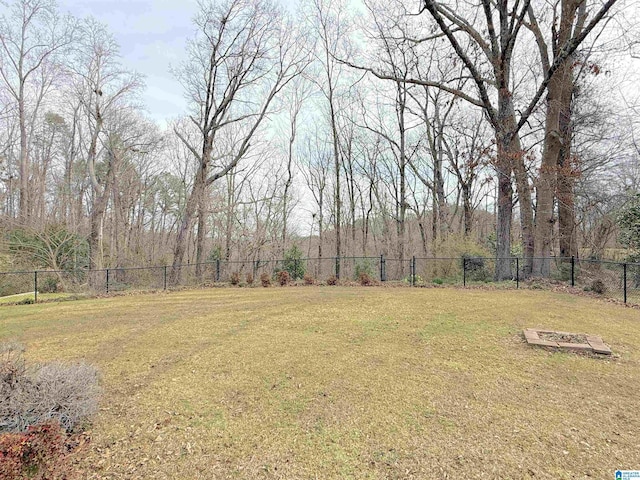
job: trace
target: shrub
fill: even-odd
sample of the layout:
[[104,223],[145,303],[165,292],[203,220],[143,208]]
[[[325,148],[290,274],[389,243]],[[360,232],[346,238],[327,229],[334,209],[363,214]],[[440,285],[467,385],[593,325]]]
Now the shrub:
[[[471,257],[491,257],[492,255],[490,251],[469,238],[466,238],[462,235],[450,234],[440,238],[435,246],[434,256],[440,258],[436,261],[432,260],[427,261],[424,268],[420,273],[427,279],[439,278],[446,281],[457,280],[462,280],[462,270],[463,262],[462,258],[466,257],[468,262],[472,262]],[[469,279],[472,280],[483,281],[486,274],[489,278],[491,274],[485,262],[484,267],[478,268]],[[466,268],[473,267],[469,263]]]
[[25,433],[8,433],[0,436],[0,478],[8,480],[28,479],[53,480],[73,478],[69,455],[74,446],[58,422],[52,421],[45,423],[29,426]]
[[565,281],[570,281],[572,276],[571,271],[572,273],[572,267],[570,263],[562,262],[557,267],[557,269],[554,273],[553,271],[551,276],[554,280]]
[[304,277],[305,273],[305,266],[302,260],[302,251],[298,247],[294,245],[290,249],[286,251],[284,255],[283,268],[282,270],[287,271],[291,279],[296,280]]
[[261,283],[263,287],[269,287],[271,284],[271,279],[268,273],[265,272],[261,274],[260,279]]
[[282,286],[289,284],[290,280],[291,279],[288,271],[284,270],[280,271],[276,274],[276,275],[278,283]]
[[304,275],[304,281],[305,285],[314,285],[315,283],[315,279],[308,273]]
[[334,275],[330,275],[332,276],[328,277],[327,282],[326,280],[327,285],[333,286],[337,285],[338,281],[338,278]]
[[603,281],[599,279],[597,279],[592,282],[591,287],[591,291],[601,295],[605,294],[607,290],[605,285]]
[[372,284],[373,282],[370,276],[365,272],[361,272],[359,275],[358,280],[361,286],[368,286]]
[[441,285],[445,282],[442,279],[438,278],[434,278],[432,282],[434,284]]
[[64,226],[49,225],[43,231],[21,228],[11,230],[6,236],[9,251],[24,262],[38,267],[55,269],[70,270],[87,266],[89,262],[89,246],[87,240],[81,236],[68,230]]
[[23,358],[23,348],[14,344],[0,345],[0,433],[25,433],[30,426],[52,422],[58,422],[65,431],[72,432],[79,428],[97,409],[97,402],[99,394],[97,369],[85,364],[66,365],[58,363],[51,363],[40,366],[27,367]]
[[367,259],[363,260],[357,261],[355,265],[355,279],[360,282],[363,274],[367,276],[370,280],[374,275],[373,266],[371,262]]
[[41,293],[56,293],[61,290],[60,286],[59,279],[53,276],[47,276],[43,282],[39,282],[38,287],[38,291]]
[[466,271],[467,279],[471,281],[485,281],[489,279],[491,275],[487,270],[485,266],[485,259],[481,257],[474,256],[463,254],[462,259]]
[[254,281],[254,277],[252,273],[250,273],[250,272],[246,274],[246,281],[247,285],[253,285]]
[[239,285],[240,281],[240,273],[236,271],[230,275],[230,283],[235,286]]

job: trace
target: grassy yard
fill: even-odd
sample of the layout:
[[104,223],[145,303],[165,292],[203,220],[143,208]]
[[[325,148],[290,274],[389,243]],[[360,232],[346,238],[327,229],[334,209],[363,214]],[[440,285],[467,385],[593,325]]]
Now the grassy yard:
[[[23,341],[28,359],[35,361],[84,359],[102,370],[104,394],[91,434],[93,441],[81,466],[85,478],[136,479],[301,478],[534,479],[613,478],[615,468],[640,469],[640,311],[590,299],[540,291],[494,291],[443,289],[295,287],[288,288],[216,289],[0,308],[0,338]],[[526,347],[520,331],[527,326],[599,334],[619,358],[604,360]]]

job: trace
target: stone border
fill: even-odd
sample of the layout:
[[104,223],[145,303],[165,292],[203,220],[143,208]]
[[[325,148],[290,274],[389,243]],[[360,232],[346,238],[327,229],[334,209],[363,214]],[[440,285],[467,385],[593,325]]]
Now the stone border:
[[532,345],[545,347],[558,348],[576,352],[591,353],[606,355],[611,355],[612,351],[603,341],[601,337],[593,335],[585,335],[587,339],[587,343],[571,343],[557,342],[541,339],[539,333],[549,334],[570,335],[579,335],[574,333],[528,328],[523,331],[527,344]]

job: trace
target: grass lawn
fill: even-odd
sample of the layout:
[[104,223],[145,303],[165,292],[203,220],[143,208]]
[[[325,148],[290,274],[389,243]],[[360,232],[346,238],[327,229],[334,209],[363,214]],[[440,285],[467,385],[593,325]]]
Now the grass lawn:
[[[27,292],[8,296],[0,297],[0,305],[7,305],[14,304],[28,300],[34,300],[34,292]],[[56,300],[56,301],[68,299],[74,297],[75,295],[67,293],[38,293],[38,301],[51,301]]]
[[[102,370],[104,394],[91,434],[92,442],[81,466],[84,478],[135,479],[301,478],[532,479],[614,478],[614,469],[640,469],[640,311],[591,299],[541,291],[490,291],[451,289],[292,287],[288,288],[216,289],[0,308],[0,339],[22,340],[32,361],[85,359]],[[552,353],[526,346],[520,334],[526,326],[599,334],[619,357],[605,360],[565,353]]]

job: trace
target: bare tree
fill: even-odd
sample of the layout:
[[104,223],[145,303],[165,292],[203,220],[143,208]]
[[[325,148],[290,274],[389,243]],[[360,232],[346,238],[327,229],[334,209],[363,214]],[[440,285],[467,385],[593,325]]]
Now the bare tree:
[[[322,72],[315,80],[327,103],[328,109],[328,117],[333,149],[334,191],[333,197],[334,207],[334,226],[336,242],[335,252],[337,257],[342,256],[342,227],[341,154],[339,128],[339,87],[343,71],[343,66],[336,58],[343,52],[348,31],[347,18],[347,9],[341,0],[310,0],[307,20],[318,40],[315,56]],[[339,262],[336,274],[340,277]]]
[[0,16],[0,78],[17,107],[20,141],[19,179],[20,183],[19,216],[22,222],[28,222],[31,212],[29,197],[30,153],[29,155],[30,139],[41,104],[60,74],[58,58],[74,39],[75,23],[70,17],[62,17],[58,14],[55,3],[51,0],[15,0],[9,5],[8,14]]
[[[214,182],[229,173],[248,152],[254,135],[269,114],[273,100],[291,80],[300,74],[308,64],[308,57],[296,41],[295,31],[285,20],[282,13],[266,0],[229,0],[216,4],[202,3],[195,21],[198,32],[189,47],[189,60],[180,74],[192,112],[189,118],[198,131],[197,144],[191,141],[176,128],[175,132],[197,160],[198,166],[176,241],[171,280],[176,281],[179,275],[178,265],[183,262],[189,234],[198,215],[197,264],[201,263],[204,254],[205,218],[203,207],[208,189]],[[222,150],[217,148],[216,141],[221,129],[232,126],[244,129],[244,135],[232,149]]]
[[141,85],[138,75],[125,71],[119,62],[119,47],[103,25],[90,18],[82,26],[80,45],[77,51],[77,58],[74,67],[77,80],[75,85],[76,93],[80,101],[85,119],[88,139],[85,156],[93,197],[91,206],[89,243],[91,268],[100,269],[103,265],[103,235],[104,219],[112,189],[117,167],[117,162],[124,149],[135,148],[136,140],[129,143],[115,137],[118,124],[122,125],[126,118],[132,102]]

